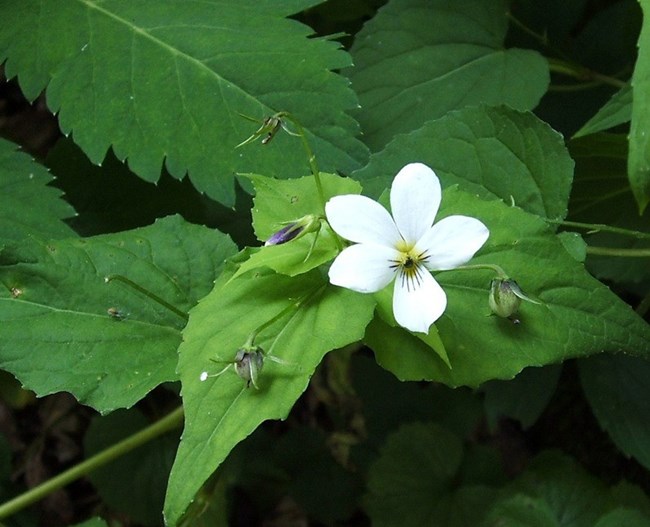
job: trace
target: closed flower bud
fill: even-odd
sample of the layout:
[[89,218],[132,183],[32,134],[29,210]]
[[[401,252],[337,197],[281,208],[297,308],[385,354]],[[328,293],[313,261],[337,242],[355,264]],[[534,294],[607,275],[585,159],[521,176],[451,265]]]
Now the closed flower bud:
[[251,348],[243,348],[239,349],[235,357],[234,363],[236,372],[239,377],[247,382],[247,388],[252,383],[255,388],[258,388],[257,383],[257,379],[263,367],[264,359],[263,350],[256,346]]
[[297,220],[290,223],[275,233],[265,242],[265,246],[284,244],[296,238],[317,230],[320,226],[320,221],[318,217],[314,215],[307,215]]
[[497,278],[492,280],[490,288],[489,305],[492,312],[498,316],[505,318],[509,318],[517,312],[520,306],[522,300],[522,296],[521,290],[518,285],[514,280]]
[[492,312],[498,316],[510,319],[513,323],[517,324],[521,321],[514,316],[517,312],[523,300],[539,305],[539,302],[530,298],[523,293],[517,282],[511,279],[497,278],[492,280],[490,288],[489,305]]

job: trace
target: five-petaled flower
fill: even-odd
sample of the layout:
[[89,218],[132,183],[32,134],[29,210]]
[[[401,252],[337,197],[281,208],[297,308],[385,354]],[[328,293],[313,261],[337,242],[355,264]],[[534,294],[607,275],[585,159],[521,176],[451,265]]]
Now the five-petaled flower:
[[446,293],[428,271],[451,270],[468,262],[486,241],[489,235],[487,227],[478,219],[460,215],[449,216],[434,224],[441,200],[441,185],[433,170],[421,163],[412,163],[401,169],[394,179],[390,194],[392,217],[383,206],[369,198],[359,195],[343,195],[334,197],[326,203],[326,215],[329,223],[336,233],[355,244],[344,249],[336,258],[328,273],[332,284],[363,293],[373,293],[385,288],[394,278],[393,309],[396,322],[410,331],[427,333],[431,324],[441,316],[447,305]]

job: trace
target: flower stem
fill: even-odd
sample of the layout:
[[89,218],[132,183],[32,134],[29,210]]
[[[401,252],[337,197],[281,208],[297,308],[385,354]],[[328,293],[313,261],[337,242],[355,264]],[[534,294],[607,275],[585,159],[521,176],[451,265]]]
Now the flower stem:
[[599,84],[606,84],[620,89],[626,86],[626,82],[616,78],[596,72],[590,69],[575,63],[559,59],[549,58],[549,69],[554,72],[566,75],[581,81],[588,82],[593,82]]
[[[560,49],[550,44],[547,36],[538,33],[516,18],[512,13],[508,12],[507,16],[510,20],[512,24],[538,42],[552,53],[559,57],[563,57],[565,59],[547,58],[550,70],[586,82],[573,89],[583,89],[591,87],[595,85],[607,84],[620,89],[628,84],[616,78],[596,72],[569,59],[565,53]],[[565,90],[566,88],[561,88],[555,87],[556,90]]]
[[[286,112],[281,112],[282,115],[292,122],[297,129],[304,148],[309,160],[310,169],[315,181],[322,210],[321,213],[324,218],[326,218],[325,209],[326,200],[320,177],[320,172],[316,162],[316,158],[312,151],[303,128],[299,122],[290,114]],[[330,227],[335,242],[339,251],[343,251],[343,244],[337,233]]]
[[320,177],[320,172],[316,160],[316,158],[307,139],[304,129],[298,120],[294,116],[287,112],[280,112],[277,116],[288,119],[296,127],[308,159],[311,172],[314,177],[318,194],[322,207],[322,212],[324,215],[325,209],[325,197]]
[[601,231],[606,232],[611,232],[617,234],[633,237],[639,239],[650,239],[650,233],[641,232],[622,228],[615,227],[603,224],[596,224],[568,221],[545,219],[547,223],[569,227],[579,228],[588,230],[592,233]]
[[292,311],[297,310],[321,289],[319,288],[291,303],[277,314],[269,320],[265,322],[251,332],[242,348],[253,348],[255,344],[255,340],[261,332],[285,316]]
[[468,270],[485,269],[494,271],[498,277],[505,280],[509,279],[509,277],[501,267],[495,264],[473,264],[469,265],[465,265],[449,269],[453,271],[458,270]]
[[588,246],[586,249],[587,254],[607,256],[626,257],[650,257],[650,248],[633,249],[604,247]]
[[117,443],[73,467],[18,496],[0,505],[0,518],[5,518],[40,500],[56,490],[125,454],[165,433],[181,426],[183,421],[183,406],[176,409],[155,423]]
[[105,277],[105,282],[109,283],[114,280],[116,280],[124,283],[143,294],[177,315],[187,321],[189,317],[187,313],[185,313],[163,299],[155,294],[132,281],[124,276],[115,274]]

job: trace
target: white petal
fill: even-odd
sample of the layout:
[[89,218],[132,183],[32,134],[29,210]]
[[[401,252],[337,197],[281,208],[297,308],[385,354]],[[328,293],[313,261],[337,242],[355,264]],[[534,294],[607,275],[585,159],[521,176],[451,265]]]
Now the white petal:
[[489,230],[482,222],[477,219],[465,216],[456,215],[447,217],[438,222],[420,239],[416,245],[418,251],[427,253],[429,257],[425,263],[426,267],[432,270],[446,270],[453,269],[468,262],[481,247],[489,237]]
[[353,242],[383,245],[392,248],[401,239],[393,220],[387,210],[377,202],[367,197],[358,195],[343,195],[333,197],[327,202],[325,207],[327,219],[334,231],[344,238]]
[[410,331],[428,333],[430,327],[444,312],[447,303],[446,294],[429,272],[423,269],[419,286],[413,289],[413,284],[408,287],[398,278],[394,284],[393,309],[395,318],[398,323]]
[[362,293],[372,293],[383,289],[395,276],[395,270],[390,267],[392,261],[400,255],[396,250],[381,246],[375,245],[357,244],[344,249],[336,258],[330,268],[329,273],[330,282],[335,285],[347,288]]
[[433,223],[441,201],[441,185],[433,170],[421,163],[411,163],[401,169],[394,179],[390,194],[391,207],[394,220],[404,239],[408,242],[414,243],[424,235]]

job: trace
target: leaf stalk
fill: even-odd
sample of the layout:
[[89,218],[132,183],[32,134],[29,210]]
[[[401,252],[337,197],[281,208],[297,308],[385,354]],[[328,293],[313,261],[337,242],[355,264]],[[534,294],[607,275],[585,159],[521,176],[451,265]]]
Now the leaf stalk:
[[183,422],[183,407],[180,406],[163,418],[142,430],[113,445],[65,471],[16,497],[0,505],[0,519],[10,516],[32,504],[42,499],[56,490],[87,474],[166,433],[181,426]]

